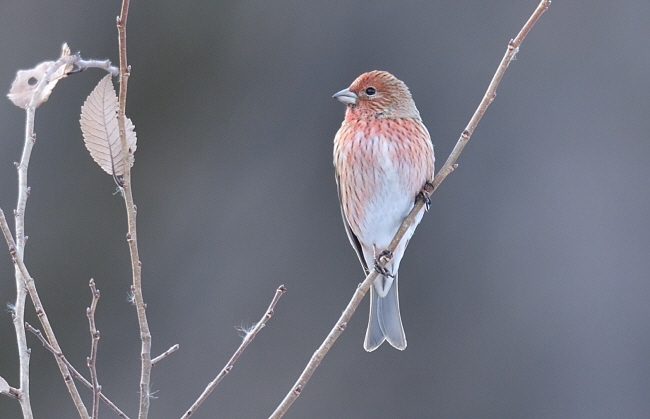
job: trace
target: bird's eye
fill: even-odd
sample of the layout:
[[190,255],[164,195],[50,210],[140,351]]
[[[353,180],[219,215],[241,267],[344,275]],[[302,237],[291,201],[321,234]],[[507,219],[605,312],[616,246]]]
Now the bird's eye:
[[367,88],[366,88],[365,92],[368,96],[372,96],[375,95],[376,91],[377,90],[373,87],[369,87]]

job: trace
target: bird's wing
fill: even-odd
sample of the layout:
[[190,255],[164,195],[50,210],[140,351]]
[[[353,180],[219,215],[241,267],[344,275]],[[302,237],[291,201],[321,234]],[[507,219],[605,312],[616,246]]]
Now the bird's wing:
[[341,199],[340,185],[339,176],[336,172],[336,181],[342,217],[346,232],[350,242],[356,253],[358,257],[366,275],[369,275],[369,270],[363,254],[362,246],[359,240],[352,230],[349,224],[344,211]]

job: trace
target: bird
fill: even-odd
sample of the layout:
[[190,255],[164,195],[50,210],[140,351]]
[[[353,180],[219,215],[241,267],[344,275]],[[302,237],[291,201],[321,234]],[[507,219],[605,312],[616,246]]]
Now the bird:
[[[358,257],[367,276],[372,268],[380,272],[371,287],[369,320],[363,348],[369,352],[374,351],[385,341],[399,350],[404,350],[407,344],[399,308],[398,285],[398,269],[408,243],[425,212],[424,206],[392,254],[387,249],[402,222],[413,208],[419,193],[434,177],[434,150],[429,133],[423,122],[406,84],[386,71],[371,71],[360,75],[349,87],[334,94],[334,98],[346,105],[344,120],[334,139],[333,162],[343,221],[348,238]],[[391,259],[383,266],[378,260],[384,255]]]

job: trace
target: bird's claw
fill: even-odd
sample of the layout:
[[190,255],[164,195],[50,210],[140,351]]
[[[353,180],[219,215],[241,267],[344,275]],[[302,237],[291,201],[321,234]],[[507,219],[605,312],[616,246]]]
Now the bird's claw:
[[379,261],[383,258],[387,258],[388,260],[392,259],[393,255],[391,251],[386,249],[381,252],[375,257],[374,262],[374,268],[377,272],[383,276],[391,278],[395,278],[395,276]]
[[376,256],[376,261],[380,260],[382,258],[386,258],[387,260],[388,261],[392,259],[393,257],[393,252],[387,249],[386,249],[382,251]]
[[423,201],[425,206],[425,210],[428,211],[430,208],[431,204],[431,200],[425,193],[421,191],[418,194],[416,197],[416,202],[417,200],[421,200]]
[[376,261],[375,259],[374,268],[380,275],[391,278],[394,278],[395,276],[389,272],[387,268],[382,265],[381,264],[377,259]]
[[425,206],[425,210],[428,211],[430,208],[431,204],[431,200],[429,196],[430,193],[433,192],[434,188],[433,184],[429,181],[426,181],[425,185],[422,191],[419,192],[416,197],[416,202],[418,199],[423,201]]

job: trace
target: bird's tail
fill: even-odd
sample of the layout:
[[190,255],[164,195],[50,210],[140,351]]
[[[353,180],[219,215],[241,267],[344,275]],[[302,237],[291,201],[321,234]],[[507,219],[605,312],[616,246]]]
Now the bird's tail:
[[[407,345],[406,339],[401,320],[398,295],[398,284],[396,275],[389,288],[382,298],[375,287],[378,286],[381,288],[381,282],[371,285],[371,296],[369,321],[364,344],[365,351],[373,351],[381,345],[386,340],[394,347],[400,350],[404,350]],[[375,282],[384,280],[384,277],[378,277]]]

